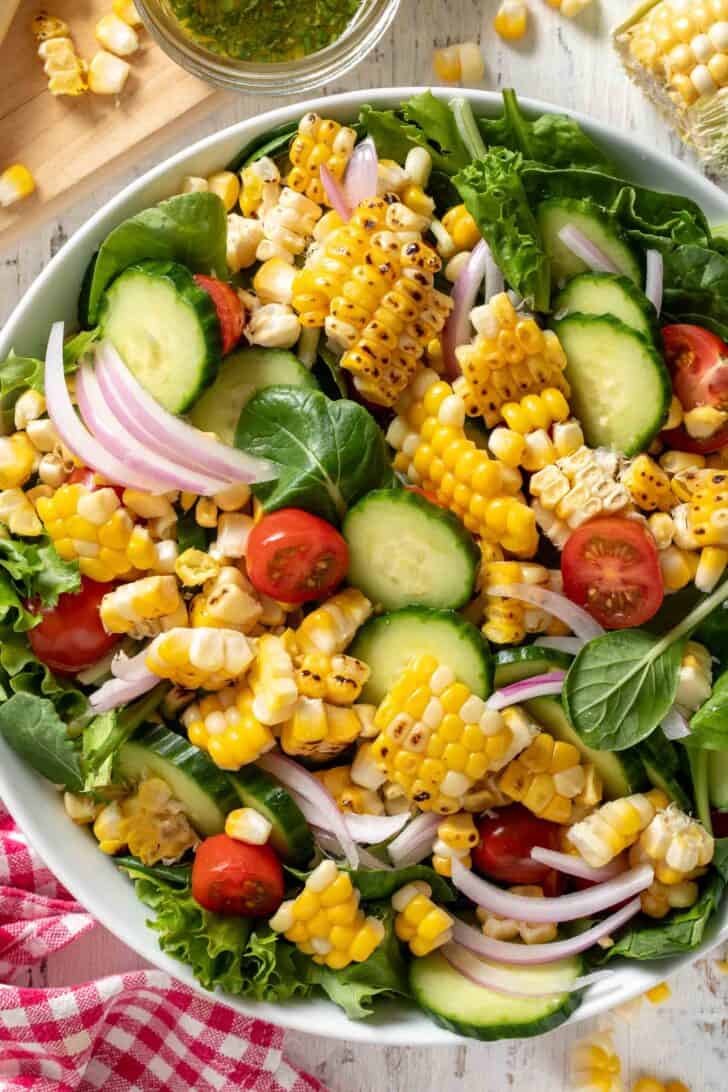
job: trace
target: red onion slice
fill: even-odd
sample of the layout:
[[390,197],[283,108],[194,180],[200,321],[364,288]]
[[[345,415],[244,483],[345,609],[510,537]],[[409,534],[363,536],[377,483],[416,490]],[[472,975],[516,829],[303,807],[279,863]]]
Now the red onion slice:
[[151,673],[146,666],[146,658],[148,651],[148,644],[141,651],[131,658],[121,651],[115,653],[110,666],[111,674],[116,678],[129,682],[141,681]]
[[347,168],[344,179],[345,204],[353,210],[363,201],[376,196],[378,183],[378,157],[375,142],[371,137],[367,137],[355,147]]
[[441,948],[444,958],[467,979],[476,985],[509,996],[527,998],[546,997],[582,990],[593,983],[611,975],[612,971],[598,971],[573,979],[567,967],[563,969],[563,983],[558,978],[559,969],[545,964],[535,965],[530,975],[521,968],[487,962],[459,944],[451,942]]
[[564,596],[537,585],[515,583],[488,587],[488,595],[517,599],[541,608],[568,625],[576,636],[588,641],[605,633],[604,629],[583,609]]
[[111,678],[90,696],[89,704],[94,713],[104,713],[130,702],[151,690],[160,682],[160,677],[149,671],[145,677],[140,677],[132,681],[128,681],[120,678]]
[[326,194],[332,207],[344,222],[348,222],[352,214],[352,209],[347,201],[347,197],[342,187],[325,164],[322,164],[320,168],[320,176],[323,187]]
[[618,274],[624,272],[595,244],[572,223],[563,227],[558,233],[558,238],[573,254],[584,262],[592,271]]
[[453,928],[453,939],[471,951],[492,961],[520,965],[546,964],[562,958],[566,958],[587,950],[604,937],[614,932],[636,915],[641,909],[641,901],[638,897],[631,900],[624,906],[589,929],[567,939],[531,945],[504,941],[485,936],[482,932],[456,919]]
[[602,868],[595,868],[590,866],[582,859],[573,855],[550,850],[536,845],[531,851],[531,858],[559,872],[587,880],[596,883],[602,883],[623,873],[625,869],[624,861],[620,856]]
[[389,816],[390,815],[351,814],[347,813],[344,818],[347,827],[355,842],[367,844],[376,844],[387,840],[400,832],[406,823],[409,817],[407,813]]
[[646,268],[645,295],[653,304],[659,316],[661,310],[663,294],[663,277],[664,263],[662,254],[658,250],[650,249],[646,253]]
[[566,675],[565,671],[557,671],[546,674],[538,675],[509,685],[493,693],[487,700],[486,704],[489,709],[496,711],[519,702],[546,695],[557,695],[561,693]]
[[444,326],[441,339],[446,377],[452,379],[460,375],[461,371],[455,352],[456,348],[470,340],[470,314],[492,256],[489,245],[482,239],[474,248],[464,268],[454,283],[451,295],[453,302],[453,307]]
[[[311,828],[317,843],[325,852],[336,858],[341,857],[341,848],[336,838],[329,832],[311,823]],[[360,846],[358,848],[359,866],[373,871],[393,871],[393,866],[383,861]]]
[[237,450],[212,438],[164,409],[156,401],[138,382],[109,343],[103,343],[96,348],[95,360],[97,377],[107,403],[126,429],[142,444],[181,465],[230,482],[254,483],[269,480],[277,475],[274,468],[266,461]]
[[521,921],[540,923],[548,922],[557,923],[590,916],[631,898],[647,888],[654,879],[654,871],[649,865],[641,865],[627,871],[615,878],[583,891],[555,897],[533,898],[512,894],[475,875],[462,865],[458,858],[452,858],[452,883],[465,895],[478,905],[501,916]]
[[577,655],[586,642],[583,639],[574,637],[539,637],[534,642],[535,646],[563,652],[573,656]]
[[489,245],[486,257],[485,286],[484,294],[486,303],[490,301],[494,296],[503,292],[505,285],[504,277],[492,254]]
[[388,853],[395,866],[399,868],[418,863],[431,853],[439,824],[442,820],[441,816],[431,813],[421,813],[409,822],[405,828],[387,847]]
[[666,716],[661,725],[662,731],[667,739],[673,741],[683,739],[690,736],[691,732],[689,724],[687,720],[676,706],[673,706]]

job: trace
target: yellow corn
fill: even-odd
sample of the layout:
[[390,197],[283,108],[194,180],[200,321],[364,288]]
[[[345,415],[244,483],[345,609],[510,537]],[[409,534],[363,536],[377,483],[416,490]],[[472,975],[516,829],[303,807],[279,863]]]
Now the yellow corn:
[[326,602],[306,616],[295,633],[296,644],[303,653],[312,652],[320,652],[330,656],[343,653],[352,640],[359,627],[368,619],[372,611],[372,604],[358,589],[348,588],[329,598]]
[[535,515],[516,494],[522,485],[519,473],[489,455],[468,438],[464,430],[465,412],[463,401],[434,371],[422,371],[397,404],[397,414],[387,431],[387,440],[396,450],[394,468],[433,495],[460,518],[470,531],[520,557],[530,557],[536,552],[538,541]]
[[133,54],[139,47],[139,38],[134,28],[126,21],[113,12],[100,17],[95,28],[95,36],[100,44],[111,53],[122,57]]
[[43,527],[33,506],[32,499],[19,488],[13,488],[0,491],[0,523],[8,528],[12,534],[34,537],[42,533]]
[[499,788],[497,774],[489,774],[477,782],[463,795],[462,802],[463,810],[473,814],[479,814],[487,810],[507,805],[511,801]]
[[299,695],[314,699],[322,699],[334,705],[350,705],[357,700],[370,674],[369,668],[360,660],[341,654],[330,657],[323,653],[318,652],[305,654],[297,661],[296,672],[296,679]]
[[477,333],[473,342],[460,347],[455,351],[464,374],[455,387],[464,399],[467,413],[472,416],[483,416],[488,427],[496,425],[502,418],[502,406],[528,394],[538,394],[548,388],[555,388],[568,398],[570,390],[563,373],[566,365],[566,356],[556,335],[551,331],[542,331],[533,318],[519,315],[506,293],[500,293],[485,306],[474,309],[470,314]]
[[148,866],[161,862],[171,864],[200,843],[184,812],[182,804],[174,798],[168,785],[161,778],[150,778],[142,781],[132,795],[104,806],[94,821],[93,830],[103,853],[114,854],[127,847],[131,854]]
[[687,816],[674,803],[666,809],[657,813],[642,833],[638,841],[630,850],[630,861],[634,866],[646,862],[654,865],[655,879],[660,883],[668,886],[699,878],[713,858],[714,840],[698,821]]
[[331,705],[318,698],[300,697],[296,702],[290,715],[282,725],[280,737],[281,748],[286,754],[301,755],[319,762],[330,760],[348,747],[360,734],[362,725],[354,708]]
[[668,885],[655,881],[640,895],[642,911],[649,916],[658,919],[664,917],[673,909],[686,909],[695,904],[699,896],[699,887],[697,882],[687,880],[680,883]]
[[250,633],[260,621],[263,611],[262,603],[254,596],[252,587],[240,570],[234,566],[223,566],[215,574],[205,581],[202,592],[193,599],[191,606],[191,623],[193,627],[218,627],[238,630],[244,633]]
[[264,211],[260,217],[263,228],[263,239],[259,245],[256,254],[258,260],[263,261],[277,257],[292,263],[297,255],[302,254],[312,239],[315,226],[321,215],[321,206],[287,186],[281,190],[277,203]]
[[102,808],[96,817],[93,826],[93,833],[99,843],[100,851],[113,856],[126,846],[126,835],[124,818],[119,801],[113,801]]
[[[126,556],[131,566],[136,569],[142,570],[146,569],[161,573],[173,573],[178,554],[177,543],[171,540],[154,541],[148,528],[138,524],[132,528],[126,548]],[[94,579],[102,579],[98,576]]]
[[217,575],[220,570],[220,562],[207,552],[193,548],[187,548],[176,559],[174,569],[177,576],[184,586],[189,587],[204,584]]
[[[484,935],[498,940],[511,941],[519,939],[528,944],[548,943],[556,939],[558,930],[554,923],[530,923],[501,917],[480,907],[475,910]],[[509,888],[513,894],[529,897],[540,898],[544,897],[543,888],[537,885],[519,885]]]
[[673,545],[670,545],[659,551],[658,556],[665,591],[669,593],[678,591],[687,585],[695,577],[699,562],[699,555],[693,551],[684,549]]
[[181,719],[191,742],[208,753],[218,767],[234,770],[254,761],[274,745],[275,741],[270,728],[259,721],[253,713],[253,694],[246,684],[238,684],[226,687],[213,694],[207,694],[199,701],[187,707],[182,714]]
[[104,806],[102,802],[94,800],[93,796],[76,794],[66,791],[63,797],[64,809],[71,820],[79,825],[87,825],[93,823]]
[[483,79],[485,68],[482,52],[478,44],[473,41],[467,41],[443,48],[435,50],[433,54],[433,69],[439,80],[450,83],[461,82],[468,85],[479,82]]
[[220,690],[230,682],[238,679],[245,674],[254,657],[253,649],[245,636],[237,631],[215,628],[187,628],[177,627],[157,636],[148,647],[145,663],[148,669],[160,676],[188,689]]
[[131,26],[139,26],[143,23],[138,13],[133,0],[112,0],[112,9],[117,16],[122,19]]
[[278,168],[274,161],[268,157],[262,157],[242,170],[241,177],[241,189],[239,197],[239,205],[244,217],[252,217],[258,215],[277,204],[280,196],[281,180]]
[[611,1032],[600,1032],[577,1042],[571,1051],[570,1062],[570,1074],[574,1089],[586,1092],[624,1092],[624,1086],[621,1079],[621,1063],[614,1046]]
[[694,578],[696,586],[699,590],[706,593],[712,591],[720,580],[728,565],[728,549],[714,546],[706,546],[700,553],[697,567]]
[[433,846],[432,867],[441,875],[450,876],[452,869],[452,858],[456,857],[464,867],[469,868],[473,865],[470,851],[478,844],[479,836],[472,815],[467,813],[461,813],[444,818],[437,828],[437,837]]
[[13,164],[0,173],[0,207],[6,208],[31,195],[35,190],[36,186],[34,177],[28,168],[21,164]]
[[225,823],[225,833],[230,837],[254,845],[261,845],[266,844],[272,831],[272,823],[261,813],[250,807],[243,807],[228,813]]
[[487,594],[489,587],[518,583],[551,588],[557,583],[560,574],[551,572],[542,565],[512,561],[485,562],[481,568],[483,589],[484,620],[482,630],[487,639],[497,644],[521,644],[528,633],[546,633],[557,635],[568,632],[567,628],[543,610],[532,607],[520,600]]
[[646,992],[645,995],[652,1005],[660,1005],[669,999],[672,993],[671,988],[667,982],[661,982]]
[[528,10],[522,0],[503,0],[494,19],[493,25],[496,32],[499,36],[508,41],[523,39],[526,32],[528,19]]
[[28,438],[25,432],[17,432],[10,436],[0,436],[0,489],[7,489],[19,487],[25,484],[32,474],[37,458],[36,450]]
[[218,195],[223,202],[226,212],[231,212],[237,204],[240,193],[240,181],[237,175],[230,171],[221,171],[215,173],[207,178],[208,191]]
[[320,168],[325,165],[336,180],[342,179],[356,142],[356,131],[330,119],[325,119],[310,111],[299,122],[298,130],[291,143],[288,154],[292,167],[286,179],[286,185],[319,204],[331,205],[320,178]]
[[70,30],[67,23],[60,19],[43,12],[33,18],[31,25],[32,32],[39,42],[38,54],[44,63],[44,70],[48,78],[48,88],[52,95],[81,95],[88,89],[86,77],[86,66],[77,53],[70,35]]
[[[587,781],[587,768],[582,765],[580,752],[571,744],[555,739],[546,732],[541,732],[525,750],[506,767],[499,779],[499,787],[511,798],[520,802],[539,817],[558,823],[569,823],[572,815],[572,801],[582,793]],[[598,798],[601,799],[601,784],[596,773],[592,771],[592,784],[596,780]]]
[[566,836],[569,842],[591,867],[602,867],[636,842],[655,817],[656,813],[665,809],[669,802],[667,796],[659,790],[652,790],[646,794],[637,794],[607,802],[594,812],[570,828]]
[[614,479],[617,469],[617,459],[612,453],[602,449],[592,450],[584,445],[572,454],[561,458],[531,476],[529,490],[536,501],[533,505],[539,524],[550,539],[555,540],[554,531],[542,513],[548,513],[557,521],[556,532],[560,537],[562,523],[571,531],[587,520],[599,515],[623,512],[630,506],[630,496],[625,486]]
[[137,639],[155,636],[159,633],[177,626],[187,626],[187,610],[174,577],[170,575],[154,575],[121,585],[103,597],[100,608],[100,617],[106,632],[128,634]]
[[384,698],[375,715],[375,724],[380,733],[372,743],[370,755],[391,780],[403,788],[408,798],[422,810],[453,814],[461,809],[464,795],[490,771],[501,769],[530,742],[537,731],[515,706],[511,708],[508,718],[486,708],[484,702],[457,680],[451,668],[439,664],[433,656],[421,655],[412,661]]
[[392,898],[392,907],[396,911],[395,930],[397,937],[408,944],[413,955],[421,958],[452,939],[453,917],[443,909],[435,904],[431,897],[433,891],[427,883],[416,881],[401,888]]
[[673,489],[689,496],[687,512],[687,530],[698,547],[713,546],[723,547],[728,546],[728,471],[707,469],[681,472],[673,480]]
[[357,814],[383,814],[385,810],[382,800],[378,793],[355,783],[352,779],[350,766],[339,766],[316,772],[315,776],[320,780],[335,799],[340,811]]
[[291,657],[282,638],[266,632],[258,641],[257,655],[249,678],[249,682],[255,698],[253,708],[255,716],[264,724],[276,726],[292,716],[298,699],[298,691],[295,680],[295,672]]
[[442,224],[449,236],[454,246],[453,254],[465,251],[471,251],[481,239],[481,234],[476,222],[464,204],[459,204],[448,210],[442,218]]
[[384,939],[385,929],[381,921],[373,917],[366,917],[359,907],[359,893],[353,886],[348,873],[339,870],[333,861],[325,860],[320,863],[309,876],[303,889],[295,899],[283,902],[269,923],[273,930],[282,934],[316,962],[337,970],[347,966],[352,962],[364,962]]
[[669,512],[676,502],[676,498],[670,486],[670,480],[664,470],[647,454],[641,454],[631,462],[621,476],[621,482],[628,489],[634,503],[644,511],[654,511]]
[[[526,395],[518,402],[505,403],[501,408],[501,415],[508,427],[499,426],[492,430],[488,440],[488,446],[493,455],[512,467],[520,466],[529,471],[536,471],[553,462],[560,456],[570,454],[583,444],[583,433],[579,424],[574,420],[569,420],[569,406],[562,392],[555,388],[547,388],[540,394]],[[554,425],[553,436],[548,432]]]
[[677,691],[675,697],[675,702],[689,717],[710,697],[712,686],[712,657],[707,648],[698,642],[688,641],[684,650],[679,671]]
[[51,497],[40,497],[36,504],[36,510],[59,554],[65,560],[78,560],[81,572],[96,581],[107,582],[127,574],[133,567],[150,568],[145,564],[139,565],[126,554],[135,525],[129,512],[121,503],[114,489],[108,487],[92,490],[79,483],[61,485]]

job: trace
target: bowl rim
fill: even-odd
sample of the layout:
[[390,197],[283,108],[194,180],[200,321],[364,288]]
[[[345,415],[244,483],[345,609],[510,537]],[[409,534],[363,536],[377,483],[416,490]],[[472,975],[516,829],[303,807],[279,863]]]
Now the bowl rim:
[[[364,1021],[351,1021],[331,1002],[320,1000],[278,1004],[250,1001],[223,994],[211,994],[196,982],[187,967],[161,952],[152,931],[143,926],[143,934],[119,913],[99,909],[94,886],[81,881],[64,851],[64,839],[58,839],[37,815],[23,775],[28,769],[0,738],[0,798],[48,866],[72,894],[105,927],[139,955],[207,997],[215,997],[245,1015],[271,1021],[287,1028],[334,1039],[373,1045],[453,1045],[469,1041],[436,1025],[411,1003],[378,1005],[376,1016]],[[428,89],[425,85],[357,90],[280,106],[211,134],[166,158],[122,189],[71,236],[21,298],[0,332],[0,360],[9,353],[17,329],[34,313],[35,307],[70,257],[92,253],[96,240],[108,231],[124,208],[167,177],[172,178],[187,162],[235,139],[242,145],[266,129],[297,118],[309,110],[325,110],[334,116],[348,116],[366,102],[385,108]],[[636,137],[580,113],[525,96],[519,100],[526,112],[567,114],[577,120],[590,135],[664,173],[667,186],[689,192],[698,203],[704,202],[717,216],[728,220],[728,195],[684,163],[667,154],[648,148]],[[637,996],[668,975],[694,961],[728,936],[728,904],[722,906],[722,926],[715,920],[702,946],[684,955],[638,964],[620,964],[612,977],[589,988],[581,1005],[563,1026],[585,1020]],[[493,110],[501,104],[500,92],[463,88],[461,93],[481,108]],[[39,775],[29,774],[33,785],[60,798]],[[101,860],[99,871],[108,866],[108,873],[127,883],[110,860]],[[437,97],[450,98],[448,88],[431,88]],[[314,1020],[314,1013],[327,1019]]]

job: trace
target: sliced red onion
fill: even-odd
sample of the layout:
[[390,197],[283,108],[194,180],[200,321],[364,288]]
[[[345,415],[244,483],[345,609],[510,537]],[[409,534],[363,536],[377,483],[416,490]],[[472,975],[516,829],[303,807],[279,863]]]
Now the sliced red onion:
[[409,865],[418,863],[431,853],[438,827],[443,817],[430,812],[423,812],[410,821],[406,827],[387,847],[390,858],[396,867],[405,867]]
[[[327,831],[312,823],[312,829],[316,841],[323,850],[335,857],[341,857],[341,848],[336,838]],[[393,871],[393,866],[383,861],[360,846],[358,850],[360,867],[377,871]]]
[[333,797],[320,781],[293,760],[278,753],[269,753],[258,759],[257,764],[292,792],[298,794],[310,807],[306,809],[312,816],[314,808],[317,816],[308,820],[329,831],[338,841],[350,867],[356,868],[359,860],[358,850]]
[[111,673],[111,666],[113,658],[117,654],[112,650],[88,667],[77,673],[76,677],[78,681],[84,685],[91,685]]
[[392,815],[377,815],[348,813],[343,817],[347,827],[355,842],[367,844],[376,844],[387,840],[400,832],[406,823],[409,817],[407,813]]
[[472,901],[490,911],[504,917],[520,921],[540,923],[549,922],[557,923],[590,916],[633,897],[648,887],[654,878],[654,870],[648,865],[641,865],[627,871],[615,878],[583,891],[555,897],[534,898],[512,894],[475,875],[461,864],[457,858],[452,858],[452,883]]
[[661,725],[662,731],[667,739],[673,741],[683,739],[691,735],[689,723],[676,706],[673,706],[666,716]]
[[604,634],[605,630],[583,609],[564,596],[540,586],[517,583],[505,585],[498,585],[487,589],[488,595],[517,599],[541,608],[568,625],[575,635],[587,641]]
[[489,245],[486,257],[485,284],[485,290],[484,294],[486,303],[490,301],[494,296],[503,292],[505,285],[504,277],[492,254]]
[[495,691],[487,700],[486,704],[489,709],[497,711],[519,702],[547,695],[557,695],[561,693],[566,675],[565,671],[556,671],[525,679]]
[[602,883],[624,872],[624,861],[620,856],[606,866],[599,868],[591,867],[581,858],[571,854],[554,851],[536,845],[531,851],[531,858],[559,872],[587,880],[596,883]]
[[623,272],[604,252],[573,224],[567,224],[558,233],[558,237],[565,246],[595,272],[612,273],[618,274]]
[[344,222],[348,222],[352,214],[352,209],[348,203],[347,196],[337,179],[333,175],[328,167],[324,163],[320,167],[320,176],[323,187],[330,204]]
[[446,378],[455,378],[460,375],[461,371],[455,352],[456,348],[468,341],[470,337],[470,313],[474,305],[482,282],[492,256],[489,245],[482,239],[474,248],[464,268],[454,283],[451,295],[453,302],[453,308],[449,315],[443,330],[441,339]]
[[513,968],[496,963],[487,962],[459,944],[451,942],[441,948],[444,958],[468,980],[483,988],[510,996],[527,998],[544,997],[582,990],[593,983],[611,975],[612,971],[598,971],[573,979],[570,974],[568,968],[564,968],[564,981],[559,983],[556,969],[551,968],[543,975],[552,988],[545,991],[539,970],[534,970],[531,977],[519,967]]
[[149,691],[160,682],[160,677],[149,671],[147,676],[133,681],[128,681],[118,678],[112,678],[105,683],[89,697],[89,704],[95,713],[101,713],[109,711],[134,700]]
[[393,871],[393,866],[381,860],[373,854],[366,850],[360,847],[359,850],[360,864],[366,868],[377,871]]
[[631,900],[624,906],[589,929],[567,939],[531,945],[504,941],[485,936],[482,932],[456,918],[453,928],[453,939],[476,954],[497,962],[525,965],[546,964],[562,958],[566,958],[587,950],[604,937],[613,933],[638,913],[642,906],[638,897]]
[[540,637],[534,641],[534,645],[536,646],[563,652],[575,656],[584,646],[586,642],[584,639],[573,637]]
[[645,296],[653,303],[658,315],[660,314],[663,295],[663,278],[664,264],[663,257],[660,251],[650,248],[646,253],[646,269]]
[[109,406],[126,430],[138,439],[140,443],[183,466],[232,482],[254,483],[269,480],[276,476],[274,469],[267,461],[250,455],[217,441],[161,407],[156,401],[139,383],[110,343],[102,343],[97,347],[95,356],[96,372],[103,394]]
[[121,651],[114,654],[110,667],[112,675],[116,678],[129,682],[135,682],[147,678],[151,673],[146,666],[146,660],[148,649],[148,645],[131,658]]
[[376,196],[378,181],[378,157],[375,142],[371,137],[367,137],[355,147],[347,168],[344,179],[344,190],[346,204],[353,210],[363,201]]

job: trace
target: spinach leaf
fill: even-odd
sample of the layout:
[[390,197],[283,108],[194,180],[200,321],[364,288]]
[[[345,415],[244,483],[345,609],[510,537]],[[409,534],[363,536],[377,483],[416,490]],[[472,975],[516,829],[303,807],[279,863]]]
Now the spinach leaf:
[[57,678],[48,667],[37,659],[25,638],[4,625],[0,630],[0,676],[3,682],[2,692],[35,695],[50,699],[60,715],[72,719],[82,715],[86,709],[87,702],[83,693],[74,686],[72,682]]
[[193,507],[187,512],[179,511],[177,523],[177,541],[180,554],[190,547],[206,552],[209,544],[209,536],[207,530],[199,525],[196,520]]
[[432,889],[435,901],[446,903],[453,902],[456,897],[449,883],[429,866],[418,864],[399,869],[381,870],[370,869],[348,870],[352,883],[359,891],[363,901],[383,899],[388,899],[402,887],[409,883],[423,881],[429,884]]
[[103,293],[114,278],[131,264],[146,259],[164,259],[179,262],[190,267],[195,272],[212,273],[221,278],[227,278],[226,243],[227,220],[224,205],[216,194],[204,192],[177,195],[139,213],[117,226],[107,237],[96,256],[91,274],[84,322],[96,322]]
[[[378,110],[368,104],[361,108],[359,121],[364,131],[375,140],[379,158],[393,159],[402,165],[412,147],[424,147],[430,154],[434,169],[447,175],[454,174],[469,162],[470,158],[460,138],[453,148],[441,148],[432,143],[419,125],[405,119],[393,110]],[[414,108],[414,115],[424,120],[426,109],[421,106]],[[436,122],[434,116],[427,121],[431,132],[435,130]],[[443,136],[445,129],[440,123],[437,127]]]
[[720,661],[722,665],[728,666],[728,602],[725,602],[708,616],[694,634],[695,639],[705,645],[714,657]]
[[687,314],[698,315],[715,323],[728,327],[728,256],[705,246],[691,244],[677,247],[664,255],[664,305],[666,310],[684,321]]
[[51,701],[29,694],[16,694],[0,706],[0,733],[11,748],[32,768],[52,782],[72,791],[81,791],[83,784],[78,751],[68,735],[66,724],[59,717]]
[[266,156],[275,158],[287,151],[290,142],[297,131],[298,121],[284,123],[265,132],[246,144],[227,166],[227,170],[236,173],[252,163]]
[[506,149],[493,149],[456,175],[453,180],[463,202],[477,223],[509,285],[527,300],[530,306],[539,311],[548,311],[550,304],[550,265],[542,244],[538,227],[521,180],[522,156]]
[[447,104],[433,95],[431,91],[427,90],[419,95],[413,97],[403,104],[402,111],[405,120],[419,126],[429,143],[434,145],[450,158],[451,163],[459,162],[464,166],[470,161],[471,155],[463,139],[457,123],[453,108],[453,103]]
[[158,706],[169,688],[166,684],[160,684],[136,702],[123,708],[98,715],[84,727],[81,739],[84,791],[88,792],[111,785],[116,780],[115,763],[120,747],[134,735],[137,729]]
[[316,363],[313,370],[314,375],[320,384],[325,394],[332,399],[346,398],[348,393],[347,383],[345,374],[339,363],[339,357],[324,344],[318,347]]
[[383,434],[370,414],[360,405],[346,399],[332,401],[319,391],[281,385],[262,389],[249,400],[241,413],[235,436],[236,446],[254,455],[265,457],[278,469],[278,479],[252,487],[267,511],[289,506],[303,508],[333,523],[339,523],[350,504],[380,484],[390,470]]
[[719,676],[714,685],[710,697],[695,713],[690,722],[691,734],[685,741],[688,745],[716,750],[728,749],[728,669]]
[[145,865],[136,858],[131,856],[115,856],[114,863],[119,867],[127,871],[153,880],[157,880],[175,887],[186,888],[190,885],[191,877],[191,866],[187,864],[167,865],[160,864],[154,865]]

